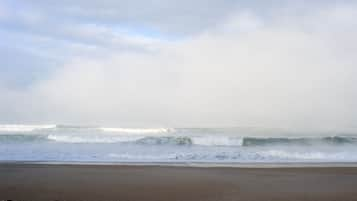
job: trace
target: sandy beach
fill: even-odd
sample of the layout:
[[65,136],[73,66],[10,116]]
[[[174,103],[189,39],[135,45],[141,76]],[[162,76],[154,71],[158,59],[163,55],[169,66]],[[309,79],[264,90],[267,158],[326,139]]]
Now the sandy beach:
[[357,167],[316,167],[294,168],[290,167],[280,168],[254,168],[222,167],[184,167],[150,166],[97,165],[63,165],[29,164],[0,164],[0,200],[30,200],[43,201],[47,200],[70,201],[90,200],[123,201],[139,201],[143,200],[150,201],[210,201],[247,200],[251,201],[258,200],[291,200],[332,201],[357,200]]

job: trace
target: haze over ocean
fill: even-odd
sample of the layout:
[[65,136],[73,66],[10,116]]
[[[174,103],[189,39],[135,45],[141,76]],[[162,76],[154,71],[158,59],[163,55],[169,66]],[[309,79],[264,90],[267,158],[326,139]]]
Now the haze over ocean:
[[357,49],[357,3],[353,1],[313,1],[305,2],[272,0],[268,2],[256,0],[250,1],[180,0],[159,1],[127,0],[84,1],[80,0],[58,2],[13,0],[0,0],[0,154],[0,160],[9,161],[182,161],[235,162],[356,162],[357,116],[357,73],[355,53]]
[[99,200],[144,201],[265,201],[352,201],[357,200],[357,15],[357,0],[164,0],[0,0],[0,200],[58,201]]

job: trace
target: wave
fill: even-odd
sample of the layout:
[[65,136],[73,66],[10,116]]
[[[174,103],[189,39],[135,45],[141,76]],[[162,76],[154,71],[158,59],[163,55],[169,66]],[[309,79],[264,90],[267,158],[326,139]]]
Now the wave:
[[49,133],[37,133],[15,134],[0,134],[0,142],[17,141],[15,142],[38,141],[44,140],[65,143],[129,143],[141,145],[161,145],[210,146],[242,147],[259,147],[282,146],[317,146],[321,145],[330,146],[357,145],[357,137],[346,137],[340,136],[312,138],[263,138],[243,137],[221,136],[204,135],[200,136],[190,136],[186,135],[184,136],[171,134],[173,135],[152,135],[152,133],[139,134],[131,134],[98,132],[83,132],[85,133],[76,132],[78,133],[53,131]]
[[162,128],[109,128],[101,127],[99,129],[105,132],[113,132],[124,133],[141,134],[147,134],[166,133],[174,129]]
[[91,131],[96,132],[94,131],[100,132],[121,134],[159,134],[163,133],[174,132],[175,130],[171,128],[133,128],[111,127],[103,127],[87,126],[65,125],[60,125],[62,124],[57,125],[53,124],[43,125],[36,125],[14,124],[2,124],[4,125],[0,125],[0,134],[3,133],[25,133],[39,131],[47,131],[49,130],[54,131],[52,130],[59,131],[69,131],[76,132]]
[[357,143],[357,138],[353,137],[334,136],[332,137],[310,138],[255,138],[247,137],[243,139],[242,147],[243,146],[253,146],[284,145],[306,145],[304,146],[311,145],[319,144],[334,145],[353,144]]
[[14,134],[16,135],[13,134],[9,135],[0,135],[0,141],[1,143],[14,142],[26,142],[43,141],[48,141],[47,136],[41,135],[30,135]]
[[179,136],[149,136],[127,135],[63,135],[61,134],[57,135],[53,134],[48,136],[48,139],[54,141],[68,143],[126,143],[133,143],[141,145],[188,145],[211,146],[242,146],[242,139],[223,136],[222,137],[216,136],[203,136],[199,137]]
[[248,137],[240,138],[242,137],[220,136],[197,136],[193,137],[183,136],[170,137],[164,136],[159,137],[145,137],[135,140],[136,143],[143,144],[151,144],[162,145],[166,144],[175,145],[188,145],[211,146],[237,146],[244,147],[267,146],[302,146],[325,145],[329,145],[336,146],[348,144],[357,144],[357,138],[349,137],[343,137],[337,136],[333,137],[313,138],[252,138]]
[[102,136],[98,135],[92,136],[81,136],[59,135],[49,135],[46,139],[53,141],[65,143],[130,143],[142,145],[193,145],[192,140],[188,137],[152,137],[132,136],[122,136],[108,135]]
[[180,129],[166,128],[134,128],[82,126],[60,125],[8,125],[0,125],[0,142],[15,141],[28,141],[45,140],[66,143],[133,143],[143,145],[185,145],[208,146],[227,146],[246,147],[269,146],[303,146],[324,145],[335,146],[353,144],[357,145],[357,139],[356,135],[337,136],[327,137],[251,137],[247,133],[245,137],[240,134],[237,129],[215,129],[205,128],[197,129],[184,128]]
[[52,141],[66,143],[113,143],[128,142],[132,142],[140,139],[142,137],[136,136],[123,136],[103,135],[105,136],[97,135],[92,135],[88,136],[84,135],[63,135],[61,134],[59,135],[52,134],[47,136],[47,139]]
[[205,146],[242,146],[244,138],[237,137],[221,136],[199,136],[195,137],[192,137],[193,144]]
[[52,129],[56,128],[56,125],[21,125],[9,124],[7,125],[0,125],[0,132],[4,132],[9,133],[17,132],[21,133],[26,132],[30,132],[38,130],[48,129]]
[[136,143],[140,144],[159,145],[192,145],[193,143],[192,139],[188,137],[146,137],[138,140],[136,140]]
[[47,135],[37,134],[26,134],[22,135],[18,134],[12,135],[0,135],[0,142],[17,141],[17,142],[26,141],[45,140],[63,143],[131,143],[141,145],[182,145],[217,146],[241,146],[242,140],[224,137],[214,137],[210,136],[206,137],[199,137],[177,136],[166,136],[128,135],[102,134],[77,134],[73,135],[69,134],[57,134],[52,134]]

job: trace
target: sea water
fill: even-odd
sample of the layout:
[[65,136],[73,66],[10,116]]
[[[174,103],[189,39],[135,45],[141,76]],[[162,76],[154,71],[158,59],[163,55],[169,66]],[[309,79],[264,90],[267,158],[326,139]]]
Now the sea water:
[[90,126],[46,125],[0,125],[0,161],[15,161],[32,162],[36,161],[59,162],[102,162],[142,162],[147,163],[160,162],[169,163],[192,162],[217,163],[287,163],[292,162],[301,163],[340,162],[357,162],[357,136],[353,133],[301,133],[270,129],[250,128],[114,128]]

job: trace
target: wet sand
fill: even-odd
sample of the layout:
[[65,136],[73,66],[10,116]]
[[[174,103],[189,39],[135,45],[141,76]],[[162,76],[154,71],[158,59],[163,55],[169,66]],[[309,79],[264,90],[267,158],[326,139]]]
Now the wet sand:
[[357,200],[357,167],[305,167],[293,168],[289,167],[279,168],[260,168],[214,167],[205,168],[199,167],[137,166],[113,165],[56,165],[34,164],[0,164],[0,200],[46,201],[50,200],[67,201],[144,201],[237,201],[241,200],[254,201],[299,201],[303,200],[320,201],[350,201]]

